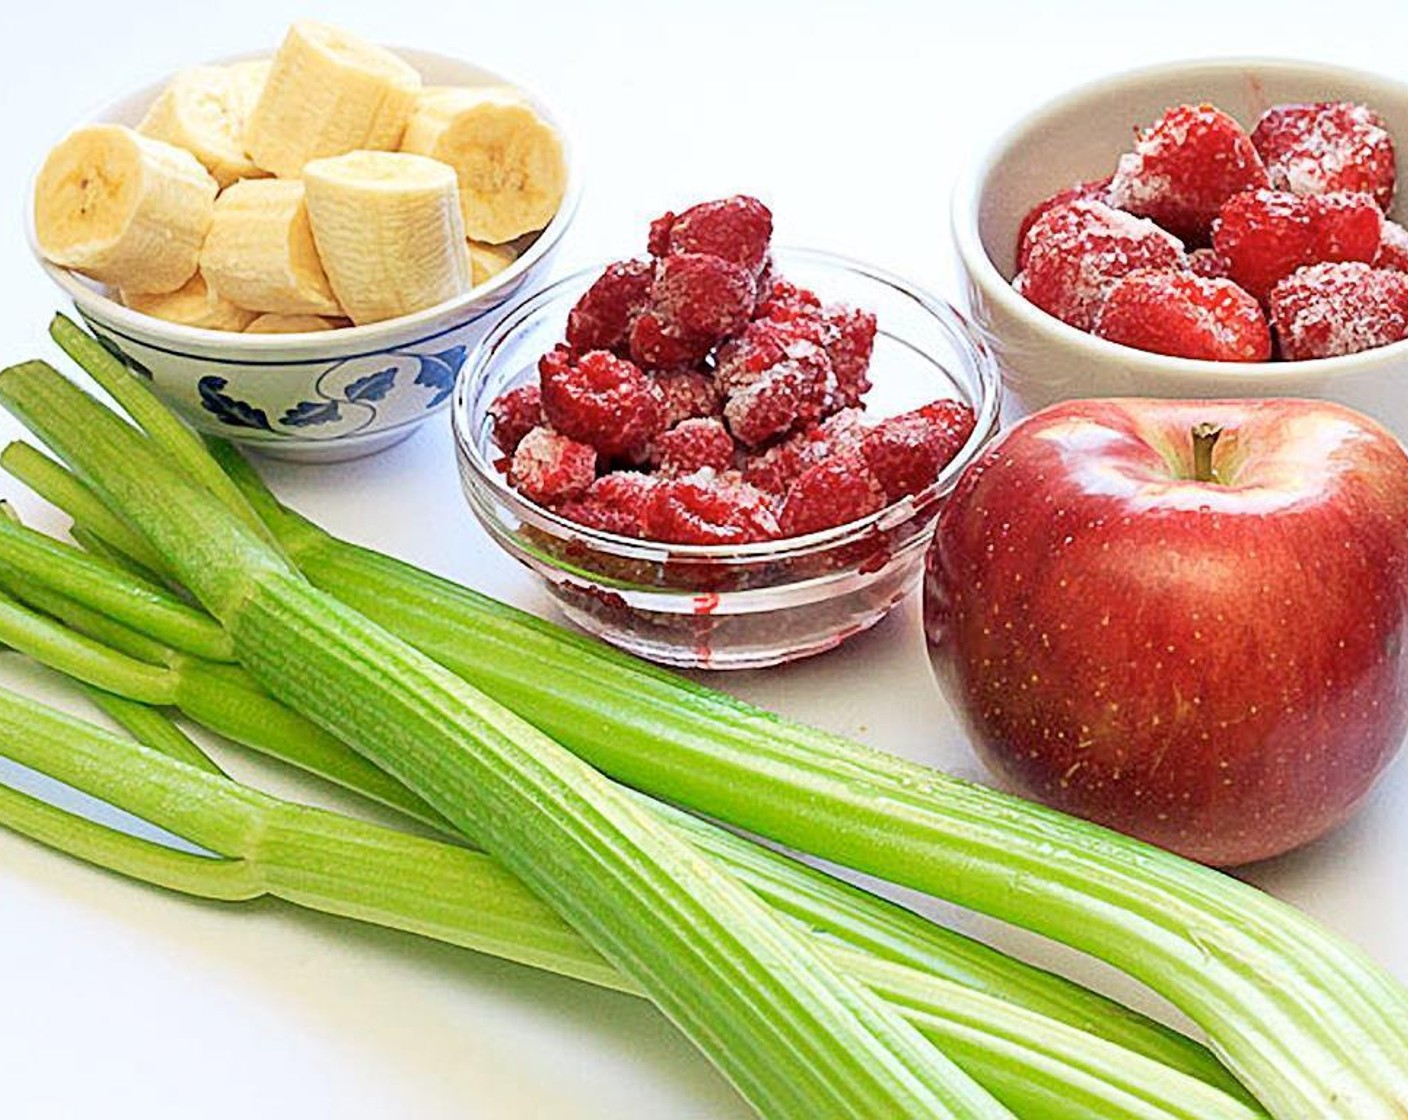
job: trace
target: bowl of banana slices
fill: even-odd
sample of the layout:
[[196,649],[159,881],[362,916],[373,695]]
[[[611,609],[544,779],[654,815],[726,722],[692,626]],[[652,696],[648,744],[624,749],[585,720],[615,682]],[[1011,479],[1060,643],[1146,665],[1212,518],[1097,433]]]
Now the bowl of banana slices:
[[119,100],[58,142],[35,177],[28,232],[35,255],[100,340],[196,427],[282,459],[328,461],[364,456],[398,442],[448,405],[455,376],[501,305],[544,271],[575,213],[580,187],[567,142],[553,114],[537,98],[478,65],[425,51],[382,48],[324,23],[295,22],[275,54],[198,66]]

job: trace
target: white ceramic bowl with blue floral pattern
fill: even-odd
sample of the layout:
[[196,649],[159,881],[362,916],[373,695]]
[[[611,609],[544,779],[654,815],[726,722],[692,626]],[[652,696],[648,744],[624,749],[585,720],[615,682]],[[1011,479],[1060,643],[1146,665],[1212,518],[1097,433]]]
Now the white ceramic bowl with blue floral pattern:
[[[452,387],[467,354],[493,323],[496,310],[527,284],[540,279],[574,216],[581,189],[576,164],[560,118],[528,91],[537,111],[563,135],[569,184],[557,216],[508,269],[453,300],[386,322],[307,334],[242,334],[193,328],[160,320],[126,308],[84,277],[39,260],[101,341],[151,382],[155,391],[197,428],[275,457],[304,461],[332,461],[368,455],[399,442],[448,405]],[[418,69],[427,85],[504,84],[506,78],[470,63],[425,51],[392,48]],[[166,84],[164,80],[116,101],[91,120],[135,124]],[[31,247],[35,246],[32,219],[28,222]]]

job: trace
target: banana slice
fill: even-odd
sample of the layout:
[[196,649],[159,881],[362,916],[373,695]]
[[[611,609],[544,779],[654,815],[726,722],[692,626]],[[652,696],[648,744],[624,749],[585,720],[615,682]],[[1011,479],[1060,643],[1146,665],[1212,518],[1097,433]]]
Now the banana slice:
[[170,293],[182,287],[195,273],[202,244],[211,221],[218,185],[194,155],[179,148],[115,124],[83,127],[68,136],[49,154],[35,184],[34,228],[41,253],[47,260],[118,288],[135,293]]
[[407,314],[454,297],[471,287],[471,266],[460,212],[454,170],[442,163],[414,154],[362,151],[311,162],[304,169],[306,203],[317,248],[333,289],[346,315],[359,325]]
[[238,182],[227,188],[216,200],[213,220],[201,254],[201,270],[207,282],[226,299],[253,312],[339,316],[341,310],[319,258],[305,204],[305,185],[299,180],[256,179]]
[[396,150],[422,84],[416,70],[389,51],[321,23],[302,21],[293,24],[274,58],[266,84],[249,118],[244,144],[256,165],[282,177],[297,177],[307,161],[357,150]]
[[222,298],[208,285],[198,271],[183,287],[172,293],[156,295],[121,292],[122,301],[133,310],[167,321],[204,329],[239,332],[246,330],[256,317],[254,312],[247,311]]
[[509,267],[521,255],[513,244],[495,245],[477,241],[469,240],[467,244],[471,267],[473,284],[477,286],[484,283]]
[[314,315],[287,315],[270,313],[258,316],[244,328],[244,333],[307,333],[334,330],[346,325],[346,320],[337,320]]
[[497,245],[546,226],[560,206],[566,186],[566,168],[561,139],[516,89],[505,85],[479,88],[437,88],[418,100],[401,141],[402,150],[436,158],[455,168],[460,188],[462,213],[469,237]]
[[270,66],[267,61],[219,66],[202,66],[179,72],[153,104],[137,128],[138,132],[193,152],[222,188],[239,179],[257,177],[264,174],[244,152],[244,134],[248,117],[257,101]]

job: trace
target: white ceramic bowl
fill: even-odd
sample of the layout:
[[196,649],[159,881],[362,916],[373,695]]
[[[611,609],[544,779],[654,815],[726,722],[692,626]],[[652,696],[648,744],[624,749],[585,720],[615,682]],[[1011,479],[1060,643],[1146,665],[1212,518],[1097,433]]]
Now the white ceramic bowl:
[[[537,111],[563,135],[569,175],[567,190],[557,215],[510,268],[457,298],[419,312],[385,322],[318,333],[253,335],[193,328],[156,319],[122,306],[85,278],[39,259],[43,268],[71,300],[96,335],[135,370],[150,378],[154,390],[197,428],[280,458],[307,461],[331,461],[367,455],[400,441],[448,405],[454,380],[468,352],[489,328],[495,311],[531,280],[539,281],[575,213],[581,190],[576,164],[560,120],[529,92]],[[426,84],[468,86],[503,83],[510,80],[472,63],[425,51],[393,48],[419,70]],[[135,125],[167,82],[161,81],[115,101],[90,119]],[[27,205],[27,232],[36,254],[31,205]]]
[[[1005,133],[958,187],[953,203],[953,226],[973,320],[986,335],[1001,367],[1006,387],[1020,408],[1029,411],[1064,398],[1101,396],[1220,397],[1296,396],[1333,399],[1376,417],[1402,440],[1408,440],[1408,341],[1345,357],[1300,362],[1224,363],[1166,357],[1115,344],[1077,330],[1031,304],[1010,287],[1015,270],[1016,235],[1023,217],[1037,202],[1078,181],[1100,178],[1112,172],[1119,155],[1130,148],[1134,127],[1150,125],[1168,106],[1209,101],[1251,127],[1265,108],[1283,102],[1348,100],[1366,103],[1382,115],[1399,145],[1399,179],[1408,153],[1408,86],[1376,75],[1307,62],[1245,59],[1184,62],[1128,72],[1081,87],[1036,110]],[[1402,219],[1408,187],[1400,188],[1393,216]]]

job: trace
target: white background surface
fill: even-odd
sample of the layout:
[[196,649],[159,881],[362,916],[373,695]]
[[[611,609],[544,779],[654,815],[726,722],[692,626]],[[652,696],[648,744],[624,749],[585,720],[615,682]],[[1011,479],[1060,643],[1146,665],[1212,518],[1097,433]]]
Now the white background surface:
[[[0,361],[52,354],[43,332],[57,295],[29,259],[19,228],[28,177],[49,145],[97,104],[188,63],[276,44],[290,18],[314,14],[381,41],[461,54],[534,86],[572,122],[588,178],[584,204],[557,264],[560,271],[639,250],[647,221],[662,209],[741,190],[762,196],[778,214],[778,240],[857,255],[956,296],[945,207],[957,171],[1015,114],[1073,83],[1145,62],[1210,54],[1286,54],[1400,73],[1405,27],[1402,4],[1001,4],[746,2],[659,4],[384,2],[290,7],[263,0],[201,4],[13,0],[4,16],[0,106],[7,146],[0,174]],[[411,938],[264,903],[236,908],[190,901],[105,874],[0,832],[0,1110],[7,1118],[158,1117],[530,1118],[745,1117],[748,1110],[652,1009],[640,1002]],[[539,611],[548,605],[521,571],[492,550],[464,509],[456,484],[447,424],[437,424],[374,460],[323,468],[265,465],[279,492],[330,528]],[[814,662],[721,682],[750,699],[955,772],[979,774],[932,684],[912,601],[874,632]],[[1353,824],[1310,850],[1254,870],[1249,877],[1344,932],[1408,981],[1408,779],[1400,762]],[[968,917],[964,927],[1045,962],[1072,962],[1034,940]],[[52,678],[0,655],[0,683],[58,697]],[[236,756],[235,773],[327,801],[327,795]],[[25,515],[54,528],[56,518],[19,496]],[[1078,962],[1078,975],[1110,979]],[[18,430],[2,418],[0,439]]]

